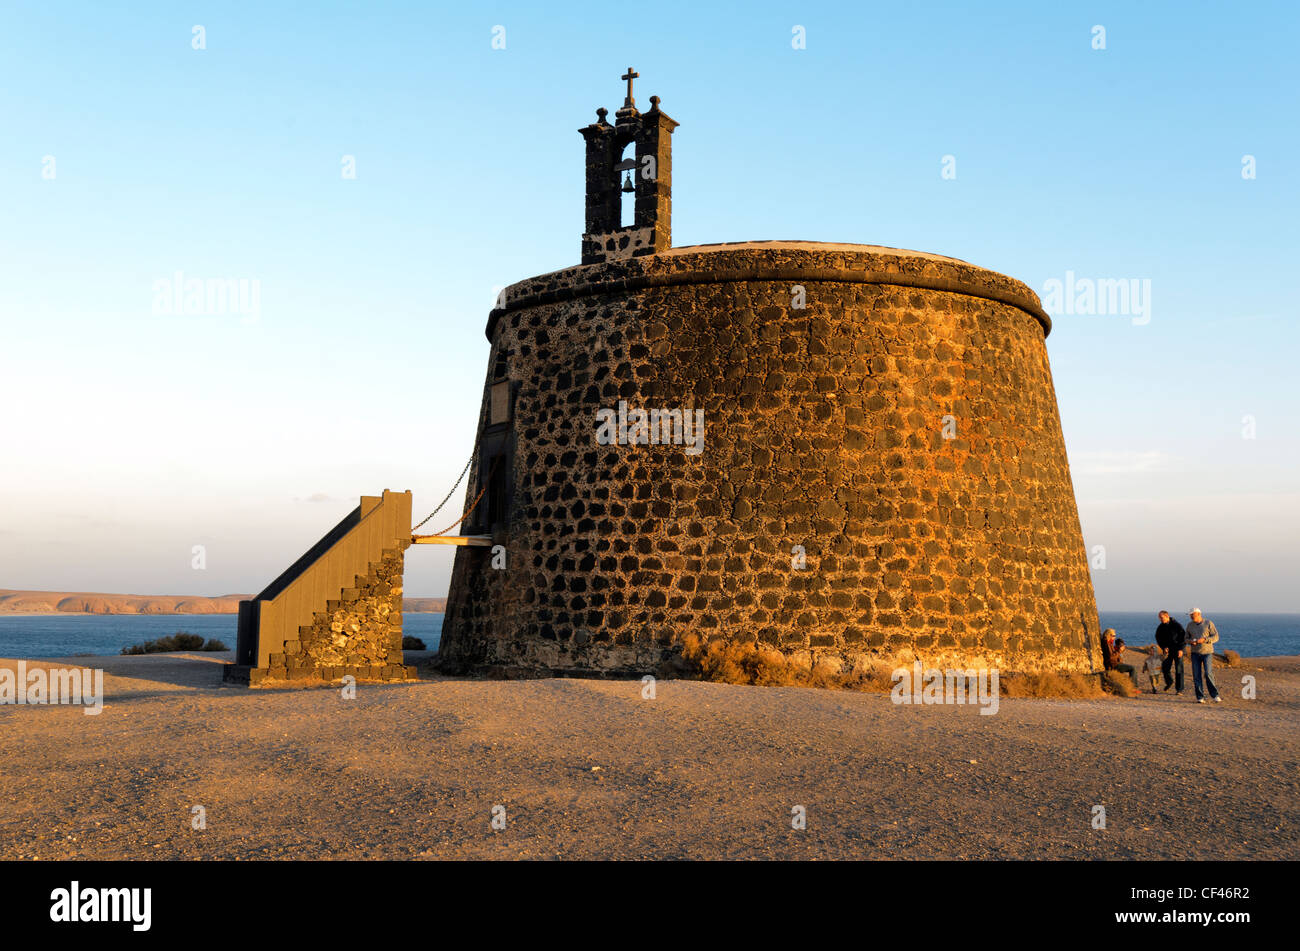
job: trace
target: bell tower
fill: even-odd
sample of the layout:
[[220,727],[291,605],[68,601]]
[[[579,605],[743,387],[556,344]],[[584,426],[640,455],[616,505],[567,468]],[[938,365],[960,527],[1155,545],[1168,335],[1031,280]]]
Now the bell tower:
[[[598,108],[596,122],[579,130],[586,142],[586,227],[582,239],[582,264],[589,264],[651,254],[671,248],[671,134],[678,124],[659,109],[659,96],[650,97],[651,108],[643,114],[637,110],[633,96],[633,80],[639,76],[630,66],[621,78],[627,82],[627,93],[623,107],[616,111],[613,126],[606,121],[608,109]],[[621,222],[622,194],[634,193],[634,221],[626,225]]]

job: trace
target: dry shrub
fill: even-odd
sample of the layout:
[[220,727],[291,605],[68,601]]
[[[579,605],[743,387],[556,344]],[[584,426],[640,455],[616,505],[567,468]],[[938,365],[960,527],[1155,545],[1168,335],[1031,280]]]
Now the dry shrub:
[[1128,676],[1109,671],[1099,674],[1087,674],[1068,672],[1003,673],[1000,678],[1000,694],[1007,697],[1086,699],[1101,698],[1109,694],[1124,697],[1135,697],[1139,692]]
[[813,672],[795,667],[778,651],[761,648],[753,643],[737,643],[718,640],[708,641],[689,633],[683,640],[682,658],[702,679],[723,683],[777,686],[806,682]]
[[1225,650],[1222,655],[1222,660],[1226,667],[1235,667],[1239,665],[1241,661],[1241,656],[1237,651],[1231,650]]
[[190,651],[226,651],[230,648],[218,639],[210,639],[205,642],[201,636],[183,632],[125,647],[121,651],[121,655],[136,655],[156,653]]
[[883,663],[877,663],[865,670],[856,670],[846,675],[840,675],[841,685],[847,688],[875,692],[890,692],[894,686],[893,673],[894,667]]
[[[893,688],[893,666],[882,662],[846,673],[829,664],[821,663],[809,668],[792,661],[778,650],[751,642],[709,641],[693,633],[682,638],[683,649],[678,664],[661,669],[662,676],[684,675],[714,682],[746,685],[823,687],[889,693]],[[1058,698],[1097,699],[1112,693],[1129,698],[1137,693],[1128,677],[1067,672],[1003,672],[999,678],[1000,695],[1011,698]]]
[[1000,695],[1008,697],[1047,698],[1098,698],[1103,696],[1103,688],[1097,676],[1070,672],[1047,672],[1019,673],[1013,672],[999,676]]
[[762,686],[799,686],[888,691],[892,685],[890,668],[880,665],[850,673],[842,673],[835,664],[817,663],[811,668],[793,662],[778,650],[751,642],[709,641],[689,633],[683,640],[682,660],[685,665],[685,673],[713,682]]
[[1126,674],[1120,674],[1114,671],[1105,671],[1101,681],[1101,687],[1105,692],[1115,694],[1122,697],[1134,697],[1140,692],[1134,685],[1130,677]]

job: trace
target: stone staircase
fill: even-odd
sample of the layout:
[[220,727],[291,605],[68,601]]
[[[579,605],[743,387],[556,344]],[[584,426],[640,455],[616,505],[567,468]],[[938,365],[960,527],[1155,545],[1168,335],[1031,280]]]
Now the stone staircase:
[[251,685],[285,681],[326,683],[351,676],[358,680],[402,680],[415,678],[415,668],[404,666],[402,650],[402,582],[405,550],[411,543],[411,493],[385,491],[380,497],[364,496],[357,507],[255,598],[240,602],[236,662],[225,669],[224,680],[229,683]]

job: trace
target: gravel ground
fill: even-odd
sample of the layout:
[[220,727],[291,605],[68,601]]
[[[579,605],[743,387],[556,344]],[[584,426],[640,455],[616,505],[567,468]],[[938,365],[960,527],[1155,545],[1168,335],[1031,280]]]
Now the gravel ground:
[[[978,716],[974,707],[894,706],[885,694],[660,681],[655,699],[642,699],[640,681],[431,679],[398,685],[361,685],[352,701],[333,688],[247,689],[220,687],[222,653],[43,661],[42,667],[92,663],[105,669],[107,700],[99,717],[75,707],[0,705],[0,859],[545,858],[1067,858],[1300,858],[1300,658],[1263,658],[1217,674],[1226,702],[1202,706],[1165,694],[1106,700],[1002,700],[997,716]],[[1258,678],[1259,700],[1239,699],[1244,674]],[[1092,829],[1093,805],[1105,806],[1106,829]],[[206,829],[191,828],[195,805],[206,811]],[[490,827],[495,806],[505,807],[505,829]],[[806,829],[791,828],[796,805],[806,810]]]

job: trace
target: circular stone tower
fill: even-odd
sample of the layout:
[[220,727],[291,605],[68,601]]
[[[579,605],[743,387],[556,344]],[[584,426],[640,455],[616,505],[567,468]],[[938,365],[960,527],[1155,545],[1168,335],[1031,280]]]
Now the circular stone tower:
[[[614,127],[601,119],[588,129],[588,202],[583,264],[512,285],[489,316],[487,334],[492,346],[469,494],[480,497],[464,532],[490,536],[494,546],[458,548],[439,655],[444,670],[628,675],[654,671],[679,651],[685,635],[759,642],[805,663],[827,662],[847,670],[869,662],[1031,670],[1089,670],[1098,621],[1045,346],[1050,321],[1033,292],[1020,282],[948,257],[862,245],[772,241],[670,248],[668,225],[671,120],[657,109],[637,114],[630,93]],[[618,225],[619,189],[635,188],[635,219]]]

